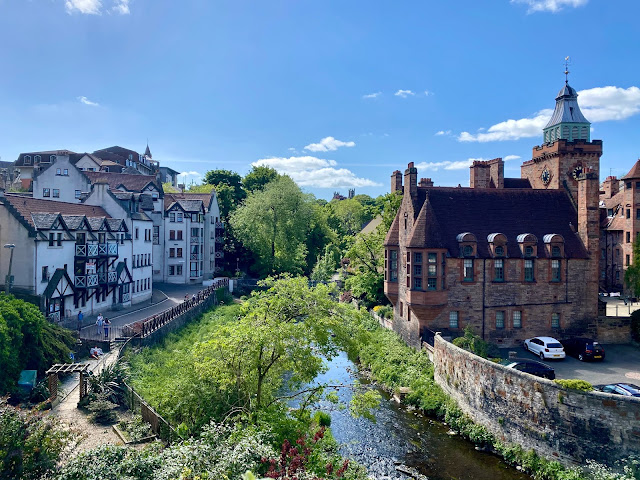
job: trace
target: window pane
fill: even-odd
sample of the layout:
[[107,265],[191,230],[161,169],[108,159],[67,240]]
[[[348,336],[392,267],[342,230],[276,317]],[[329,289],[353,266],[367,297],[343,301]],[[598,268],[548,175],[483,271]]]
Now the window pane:
[[560,281],[561,277],[560,276],[560,261],[558,260],[552,260],[552,281]]
[[494,260],[494,280],[497,281],[503,281],[504,279],[504,275],[503,260],[501,259],[497,259],[499,260]]
[[428,290],[436,290],[437,286],[437,279],[435,278],[428,278]]
[[553,313],[552,316],[551,327],[554,328],[560,328],[560,317],[558,313]]
[[428,256],[428,262],[431,263],[436,263],[437,261],[437,254],[435,253],[429,253]]
[[417,276],[421,276],[422,274],[422,265],[421,265],[417,264],[419,265],[414,265],[414,275]]
[[533,271],[533,260],[525,260],[524,266],[525,268],[525,281],[532,281],[534,280]]
[[521,328],[522,324],[522,322],[521,311],[514,311],[513,314],[513,327],[516,328]]
[[414,278],[414,289],[421,290],[422,288],[422,278]]
[[471,259],[465,259],[464,262],[464,280],[469,281],[473,281],[474,276],[473,267],[473,260]]
[[451,311],[449,317],[449,327],[452,328],[458,328],[458,312],[456,311]]
[[414,254],[414,263],[418,264],[422,263],[422,253],[418,252],[417,252],[415,253]]
[[437,274],[437,266],[435,265],[430,265],[432,264],[428,265],[428,276],[431,277],[435,277]]
[[496,328],[499,329],[504,329],[504,312],[502,311],[497,311],[496,314]]

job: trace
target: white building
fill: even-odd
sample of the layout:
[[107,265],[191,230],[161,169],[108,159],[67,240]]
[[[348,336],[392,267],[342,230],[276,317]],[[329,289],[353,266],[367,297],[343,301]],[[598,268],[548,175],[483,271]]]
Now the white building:
[[[102,207],[34,198],[0,192],[0,244],[14,244],[12,269],[13,289],[41,296],[41,306],[51,320],[75,316],[79,310],[88,313],[93,313],[131,304],[130,290],[133,279],[129,267],[133,241],[125,219],[110,216]],[[8,273],[11,250],[2,248],[0,252],[0,278],[4,279]]]

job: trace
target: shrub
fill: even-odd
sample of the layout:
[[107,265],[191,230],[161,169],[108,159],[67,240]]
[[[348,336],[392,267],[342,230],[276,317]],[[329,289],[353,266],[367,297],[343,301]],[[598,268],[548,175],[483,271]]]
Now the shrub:
[[71,437],[69,432],[60,428],[52,417],[44,417],[37,413],[16,409],[4,404],[0,401],[0,479],[23,479],[27,480],[44,478],[48,472],[54,470],[68,441]]
[[329,427],[331,424],[331,417],[328,413],[321,411],[319,411],[315,413],[314,417],[314,421],[321,427]]
[[563,387],[567,389],[576,390],[586,392],[593,391],[593,386],[588,382],[583,380],[575,379],[558,379],[553,381]]
[[483,358],[489,359],[499,357],[500,353],[497,346],[483,340],[477,335],[475,335],[471,327],[465,327],[464,335],[453,340],[453,344]]
[[121,421],[118,425],[119,429],[126,434],[130,441],[137,441],[152,436],[151,426],[145,422],[140,415],[134,415],[132,419],[128,421]]
[[117,418],[114,410],[119,406],[111,402],[103,397],[98,399],[88,404],[87,409],[92,412],[89,416],[89,420],[94,423],[106,425],[114,423]]

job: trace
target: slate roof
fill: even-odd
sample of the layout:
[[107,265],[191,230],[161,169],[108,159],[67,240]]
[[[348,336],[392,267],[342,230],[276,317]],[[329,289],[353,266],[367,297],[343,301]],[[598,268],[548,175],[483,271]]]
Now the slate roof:
[[529,189],[532,188],[529,179],[525,178],[504,178],[504,188],[525,188]]
[[580,109],[577,101],[578,95],[575,89],[574,89],[567,84],[560,91],[556,99],[556,106],[551,118],[545,127],[545,129],[561,123],[580,123],[589,124],[589,121],[585,118]]
[[120,225],[121,226],[123,221],[122,219],[108,218],[107,219],[107,223],[112,231],[116,231],[120,229]]
[[36,227],[32,217],[32,213],[59,213],[63,215],[83,215],[87,217],[103,217],[110,218],[106,211],[100,207],[76,203],[59,202],[51,200],[37,199],[21,195],[5,194],[5,202],[9,204],[16,210],[18,214],[28,222],[31,227]]
[[28,152],[20,153],[18,158],[15,162],[15,166],[24,166],[24,155],[31,155],[31,163],[25,166],[32,168],[34,164],[34,156],[39,155],[43,158],[47,157],[44,163],[48,163],[50,155],[56,155],[63,152],[71,155],[76,153],[68,150],[61,149],[59,150],[46,151]]
[[202,202],[205,208],[205,211],[207,211],[211,202],[211,198],[214,192],[212,189],[212,193],[165,193],[164,198],[164,207],[166,211],[174,202],[180,200],[198,200]]
[[84,218],[86,218],[82,215],[62,215],[62,217],[65,223],[70,230],[75,230],[79,228],[82,223]]
[[156,188],[161,192],[161,189],[156,182],[155,177],[151,175],[131,174],[108,172],[94,172],[86,171],[85,173],[90,180],[92,184],[99,182],[108,183],[111,189],[115,189],[122,185],[127,190],[135,192],[139,192],[150,183],[153,183]]
[[[417,212],[413,229],[409,237],[408,246],[418,248],[445,248],[453,256],[459,256],[459,245],[456,236],[464,232],[472,232],[476,237],[478,258],[490,258],[487,236],[493,233],[503,233],[507,238],[507,255],[513,257],[522,257],[517,241],[517,236],[524,233],[530,233],[536,236],[541,246],[545,234],[561,234],[565,241],[564,250],[568,258],[588,258],[588,254],[579,237],[572,227],[577,227],[577,213],[566,193],[560,190],[514,189],[484,189],[433,187],[419,189],[414,205]],[[400,210],[385,240],[385,245],[399,245]],[[544,248],[538,248],[538,257],[544,257],[546,253]]]
[[39,229],[50,229],[58,217],[58,213],[31,213],[32,223]]

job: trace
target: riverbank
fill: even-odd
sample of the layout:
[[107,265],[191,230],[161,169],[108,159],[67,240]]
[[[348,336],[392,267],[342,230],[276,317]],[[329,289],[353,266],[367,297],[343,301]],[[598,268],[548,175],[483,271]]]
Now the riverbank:
[[[634,480],[633,471],[627,476],[618,476],[609,468],[593,463],[588,463],[584,469],[573,468],[569,469],[554,461],[549,461],[541,457],[534,451],[525,451],[517,445],[506,445],[494,437],[485,427],[475,424],[437,384],[434,379],[433,367],[425,351],[418,351],[407,346],[394,332],[380,328],[371,328],[367,342],[358,344],[351,354],[354,359],[358,360],[360,368],[368,371],[372,380],[386,390],[399,394],[401,389],[408,389],[409,393],[404,396],[403,402],[407,405],[417,408],[428,416],[441,421],[455,432],[472,442],[479,448],[494,453],[516,468],[527,473],[537,480]],[[636,469],[633,458],[626,465]]]

